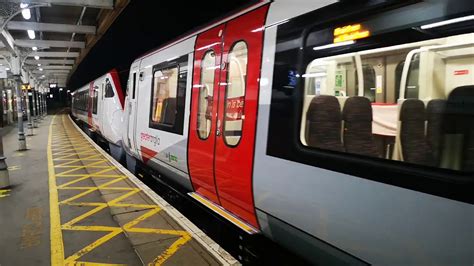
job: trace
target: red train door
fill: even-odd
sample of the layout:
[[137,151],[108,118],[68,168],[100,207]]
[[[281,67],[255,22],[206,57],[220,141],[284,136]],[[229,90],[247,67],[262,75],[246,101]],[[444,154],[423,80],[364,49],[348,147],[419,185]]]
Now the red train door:
[[[230,21],[223,26],[218,27],[199,35],[196,48],[192,97],[192,113],[190,121],[189,148],[189,153],[188,157],[190,174],[196,192],[219,204],[227,210],[254,227],[258,228],[254,207],[252,188],[252,175],[258,101],[258,95],[263,39],[263,28],[267,10],[265,6]],[[209,94],[211,83],[213,94]]]
[[196,41],[194,61],[192,100],[189,137],[188,152],[188,161],[190,174],[195,191],[218,204],[220,203],[217,194],[214,176],[214,152],[216,135],[215,134],[215,127],[217,115],[217,99],[221,60],[224,25],[220,25],[199,35]]

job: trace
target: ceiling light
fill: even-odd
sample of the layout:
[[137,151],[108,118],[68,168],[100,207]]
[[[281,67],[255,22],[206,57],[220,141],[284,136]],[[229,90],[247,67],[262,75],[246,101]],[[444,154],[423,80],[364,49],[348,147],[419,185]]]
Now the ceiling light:
[[11,69],[7,67],[7,68],[4,69],[7,71],[9,71]]
[[20,3],[20,8],[23,9],[28,7],[28,3]]
[[29,20],[31,18],[31,14],[30,9],[26,8],[21,10],[23,11],[21,12],[23,17],[25,20]]
[[313,47],[313,50],[321,50],[325,49],[338,47],[343,46],[350,45],[355,43],[355,41],[351,40],[349,41],[348,41],[336,43],[325,45]]
[[30,39],[35,39],[35,31],[33,30],[27,30],[28,35]]
[[42,68],[38,68],[39,71],[43,71],[43,69]]
[[439,27],[451,24],[467,21],[472,20],[474,20],[474,15],[470,15],[468,16],[462,17],[446,20],[438,22],[425,25],[421,26],[421,29],[427,29]]
[[37,66],[40,67],[41,65],[42,64],[38,63]]
[[34,58],[35,60],[39,60],[41,58],[37,55],[35,55]]
[[32,49],[34,51],[38,50],[39,49],[35,46],[33,46]]

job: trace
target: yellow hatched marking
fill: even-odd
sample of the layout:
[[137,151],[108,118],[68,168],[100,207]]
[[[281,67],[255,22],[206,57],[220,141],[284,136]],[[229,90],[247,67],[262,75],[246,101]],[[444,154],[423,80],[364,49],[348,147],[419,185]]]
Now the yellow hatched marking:
[[72,159],[68,162],[57,165],[58,166],[62,166],[67,165],[80,161],[91,161],[89,160],[95,161],[104,160],[102,159],[98,159],[95,157],[100,157],[101,155],[99,154],[95,154],[97,155],[86,156],[88,157],[76,159],[72,160]]
[[[72,169],[61,172],[55,175],[57,176],[55,177],[68,176],[67,174],[81,169],[85,169],[88,167],[86,166],[80,166],[75,169]],[[104,173],[110,170],[114,170],[116,168],[113,166],[109,166],[101,170],[87,175],[92,175],[97,174]],[[106,160],[100,160],[102,161],[97,161],[93,163],[89,164],[90,165],[96,165],[104,162]],[[85,174],[77,174],[75,175],[69,175],[72,176],[82,176]]]
[[[64,171],[64,172],[59,173],[56,175],[61,175],[70,173],[81,169],[88,168],[93,168],[91,167],[101,163],[106,160],[102,160],[104,161],[100,161],[89,164],[88,165],[78,166],[73,169]],[[108,168],[106,167],[101,167],[104,168]]]
[[[107,242],[112,240],[118,235],[125,232],[129,232],[149,234],[161,234],[178,236],[177,240],[161,254],[152,261],[150,265],[160,265],[173,255],[183,245],[192,238],[186,231],[154,228],[140,228],[135,226],[161,211],[158,205],[119,203],[122,201],[140,192],[140,188],[132,187],[118,187],[113,185],[128,178],[121,174],[108,174],[107,172],[116,170],[115,166],[109,165],[105,159],[88,144],[84,144],[85,139],[79,134],[68,134],[71,126],[64,121],[64,116],[61,116],[62,125],[57,124],[53,135],[53,121],[58,120],[54,117],[51,123],[48,144],[48,163],[50,187],[51,229],[51,251],[52,265],[79,265],[83,266],[118,265],[122,264],[110,264],[80,261],[81,257]],[[147,212],[127,223],[123,227],[87,225],[75,225],[79,222],[109,207],[125,207],[138,208]],[[75,231],[109,232],[65,259],[64,255],[64,245],[62,241],[62,230]],[[77,202],[78,200],[91,193],[100,190],[108,190],[125,191],[108,202]],[[81,206],[91,207],[92,209],[66,222],[61,225],[60,220],[59,206]],[[111,180],[98,186],[72,186],[81,181],[90,178],[111,178]],[[76,190],[80,193],[59,202],[58,192],[62,190]],[[55,178],[72,178],[72,180],[58,186]],[[74,172],[84,168],[89,174],[74,174]],[[62,172],[55,174],[55,168],[64,168]],[[93,169],[98,169],[93,174],[89,171]],[[71,158],[81,155],[85,158]],[[65,161],[55,165],[54,162]],[[88,164],[76,165],[84,162]],[[63,126],[64,130],[58,132]],[[51,141],[54,136],[56,141]]]

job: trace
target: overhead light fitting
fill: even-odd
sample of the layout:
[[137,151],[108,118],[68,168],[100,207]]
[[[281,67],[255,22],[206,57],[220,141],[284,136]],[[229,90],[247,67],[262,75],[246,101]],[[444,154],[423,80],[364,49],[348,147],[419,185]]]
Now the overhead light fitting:
[[41,58],[37,55],[35,55],[34,58],[35,60],[39,60]]
[[42,64],[38,63],[37,66],[40,67],[41,65]]
[[27,30],[28,35],[30,39],[35,39],[36,35],[35,37],[35,31],[33,30]]
[[31,18],[31,14],[30,9],[26,8],[23,8],[21,12],[23,17],[25,20],[29,20]]
[[38,68],[39,71],[43,71],[43,69],[42,68]]
[[33,46],[32,49],[33,51],[37,51],[39,49],[35,46]]
[[467,21],[474,20],[474,15],[470,15],[468,16],[462,17],[446,20],[434,23],[423,25],[422,24],[421,29],[425,30],[426,29],[434,28],[443,26],[456,23]]
[[28,3],[20,3],[20,8],[23,9],[28,7]]

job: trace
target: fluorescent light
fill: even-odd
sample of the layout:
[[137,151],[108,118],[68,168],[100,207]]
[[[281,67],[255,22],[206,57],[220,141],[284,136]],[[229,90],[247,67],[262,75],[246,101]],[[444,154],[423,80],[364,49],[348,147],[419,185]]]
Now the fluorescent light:
[[29,20],[31,18],[31,14],[30,9],[26,8],[21,10],[23,11],[21,12],[23,17],[25,20]]
[[33,30],[27,30],[28,35],[30,39],[35,39],[35,31]]
[[32,49],[33,51],[37,51],[39,49],[35,46],[33,46]]
[[428,24],[421,26],[421,29],[427,29],[439,27],[451,24],[467,21],[472,20],[474,20],[474,15],[470,15],[468,16],[462,17],[446,20],[434,23]]
[[325,77],[328,75],[325,73],[310,73],[306,74],[303,74],[302,76],[303,78],[318,77]]
[[23,9],[28,7],[28,3],[20,3],[20,8]]
[[313,50],[320,50],[332,48],[343,46],[350,45],[354,44],[356,42],[353,40],[349,40],[351,41],[348,41],[336,43],[325,45],[313,47]]
[[39,60],[41,58],[37,55],[35,55],[34,58],[35,60]]

